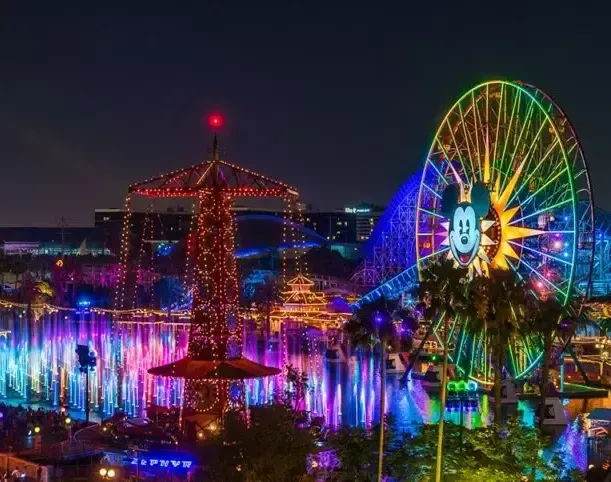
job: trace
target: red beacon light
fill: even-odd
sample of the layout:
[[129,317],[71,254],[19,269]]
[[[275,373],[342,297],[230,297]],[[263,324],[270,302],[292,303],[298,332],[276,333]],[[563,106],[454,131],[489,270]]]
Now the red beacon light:
[[223,124],[223,119],[221,116],[217,115],[211,115],[208,120],[208,123],[210,127],[214,128],[218,128],[222,126]]

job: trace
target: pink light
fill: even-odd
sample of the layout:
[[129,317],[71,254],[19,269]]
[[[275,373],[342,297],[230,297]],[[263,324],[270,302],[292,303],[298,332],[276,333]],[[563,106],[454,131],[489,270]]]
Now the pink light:
[[555,244],[553,245],[555,249],[561,249],[562,247],[563,246],[561,241],[557,241],[553,243]]
[[544,288],[543,287],[543,282],[541,281],[537,281],[536,283],[536,287],[540,289]]

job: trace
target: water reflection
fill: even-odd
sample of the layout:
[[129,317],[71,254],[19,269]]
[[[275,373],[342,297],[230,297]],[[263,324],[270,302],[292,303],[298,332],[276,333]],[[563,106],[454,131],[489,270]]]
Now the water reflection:
[[[358,354],[355,360],[348,363],[326,363],[316,341],[310,342],[310,349],[307,355],[291,352],[283,354],[267,349],[265,355],[256,357],[261,361],[278,366],[282,359],[309,374],[311,388],[305,403],[306,409],[316,415],[323,416],[328,425],[337,426],[342,424],[368,426],[379,421],[379,398],[380,378],[377,359],[369,354]],[[424,423],[435,423],[439,421],[440,393],[423,388],[419,380],[402,382],[401,375],[388,375],[386,389],[387,411],[393,415],[400,430],[412,430]],[[546,434],[552,438],[556,449],[562,448],[562,456],[570,466],[586,469],[586,438],[574,422],[579,414],[586,413],[597,407],[611,407],[610,398],[563,400],[563,406],[571,422],[568,426],[546,427]],[[276,379],[252,381],[247,388],[248,403],[262,403],[269,400],[274,390],[279,389],[283,381],[281,376]],[[493,416],[493,405],[486,395],[480,395],[480,412],[464,413],[464,425],[469,428],[481,427],[489,423]],[[534,425],[536,401],[521,401],[516,405],[503,405],[503,417],[516,416],[530,426]],[[458,413],[445,413],[445,420],[458,424],[460,420]]]

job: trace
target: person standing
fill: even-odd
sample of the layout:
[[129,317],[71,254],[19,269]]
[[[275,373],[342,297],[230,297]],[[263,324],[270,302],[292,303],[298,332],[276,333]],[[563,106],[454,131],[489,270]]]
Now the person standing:
[[11,478],[13,482],[19,482],[21,477],[21,472],[18,467],[15,467],[11,473]]

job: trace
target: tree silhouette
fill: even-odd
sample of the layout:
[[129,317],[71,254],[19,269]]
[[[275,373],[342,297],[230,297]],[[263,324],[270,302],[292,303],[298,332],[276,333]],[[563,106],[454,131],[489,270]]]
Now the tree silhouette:
[[344,330],[350,339],[352,346],[357,347],[375,347],[379,345],[381,350],[380,371],[380,428],[378,452],[378,482],[382,481],[382,476],[384,452],[384,429],[386,381],[386,352],[396,334],[394,322],[401,321],[400,317],[405,315],[397,301],[381,298],[373,302],[362,305],[344,325]]
[[490,277],[476,277],[468,284],[466,315],[469,321],[466,325],[466,329],[473,335],[484,333],[486,343],[493,355],[494,363],[494,406],[495,422],[500,425],[501,419],[502,372],[510,342],[524,334],[524,328],[529,317],[529,308],[528,297],[530,296],[523,283],[518,280],[514,272],[510,270],[495,270],[490,272]]
[[[443,459],[443,439],[448,361],[449,323],[457,318],[465,308],[467,302],[465,297],[466,287],[466,270],[456,267],[453,261],[441,258],[428,265],[420,274],[420,282],[414,292],[418,300],[418,307],[422,312],[424,317],[430,324],[427,334],[422,341],[414,357],[414,361],[426,340],[433,330],[436,323],[443,323],[443,345],[444,351],[443,355],[441,396],[438,432],[438,439],[436,465],[436,480],[441,480],[441,474]],[[414,363],[410,362],[410,368]]]

